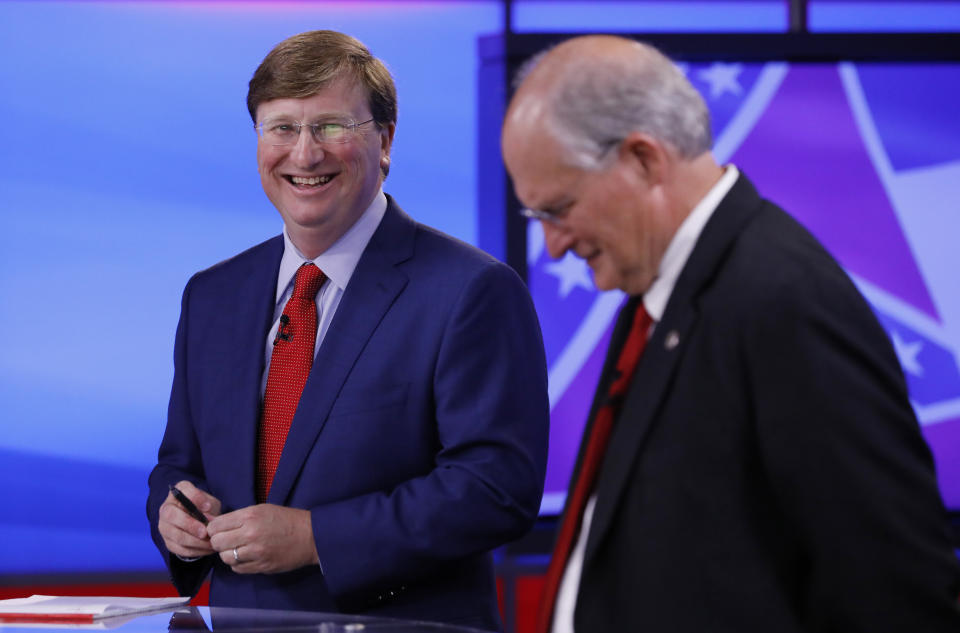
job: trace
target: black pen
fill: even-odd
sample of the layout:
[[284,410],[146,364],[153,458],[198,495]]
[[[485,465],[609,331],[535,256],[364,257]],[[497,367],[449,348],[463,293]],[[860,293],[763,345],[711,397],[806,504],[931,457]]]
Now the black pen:
[[190,500],[187,496],[174,485],[170,483],[169,488],[170,491],[176,499],[192,517],[200,521],[204,524],[208,524],[208,520],[205,516]]

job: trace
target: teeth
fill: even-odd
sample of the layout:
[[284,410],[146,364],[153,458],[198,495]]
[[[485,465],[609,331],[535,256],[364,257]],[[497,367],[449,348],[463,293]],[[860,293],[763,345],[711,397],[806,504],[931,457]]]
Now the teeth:
[[309,185],[313,186],[321,184],[325,184],[331,180],[332,176],[326,175],[324,176],[307,178],[307,177],[292,176],[291,179],[294,184],[303,185]]

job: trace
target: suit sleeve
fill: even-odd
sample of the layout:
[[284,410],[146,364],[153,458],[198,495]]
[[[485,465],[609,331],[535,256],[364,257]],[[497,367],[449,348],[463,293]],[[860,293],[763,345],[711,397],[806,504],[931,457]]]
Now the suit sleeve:
[[151,529],[151,535],[169,570],[174,584],[180,595],[191,596],[197,593],[212,565],[212,556],[191,562],[183,561],[168,551],[158,530],[158,515],[160,507],[168,495],[168,484],[190,479],[197,487],[206,490],[199,446],[193,429],[188,398],[187,375],[187,334],[189,319],[189,300],[192,280],[184,290],[174,346],[174,377],[168,409],[167,425],[159,451],[157,464],[149,476],[149,494],[147,504],[147,514]]
[[889,340],[864,300],[841,271],[830,269],[798,274],[751,308],[753,327],[745,330],[747,355],[752,359],[750,385],[761,455],[779,507],[796,531],[796,540],[806,571],[800,609],[811,616],[811,630],[860,632],[931,631],[952,630],[958,620],[956,601],[960,584],[930,455],[908,400],[903,375]]
[[435,421],[440,447],[433,469],[425,475],[404,482],[390,490],[368,494],[311,509],[315,539],[327,586],[338,601],[381,588],[413,581],[459,559],[479,554],[525,534],[536,520],[545,476],[549,410],[546,386],[546,366],[538,322],[526,288],[512,270],[498,263],[490,263],[464,285],[445,326],[434,373]]

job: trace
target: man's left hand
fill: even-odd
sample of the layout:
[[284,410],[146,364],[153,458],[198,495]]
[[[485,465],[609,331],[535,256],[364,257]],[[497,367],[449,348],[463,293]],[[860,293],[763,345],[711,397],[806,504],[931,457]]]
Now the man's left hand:
[[269,504],[260,504],[248,507],[213,518],[207,526],[211,544],[219,554],[221,560],[238,573],[279,573],[318,563],[318,556],[313,536],[310,511]]

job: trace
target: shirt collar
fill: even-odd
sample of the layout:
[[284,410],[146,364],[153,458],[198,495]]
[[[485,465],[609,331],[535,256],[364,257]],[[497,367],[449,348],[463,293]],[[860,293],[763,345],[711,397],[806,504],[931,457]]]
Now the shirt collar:
[[288,286],[292,283],[298,269],[305,263],[313,263],[321,269],[332,284],[341,291],[345,289],[362,254],[384,216],[387,206],[387,200],[381,189],[374,198],[371,204],[358,219],[337,241],[321,254],[312,260],[305,258],[290,239],[285,225],[283,230],[284,250],[279,269],[275,302],[279,303]]
[[727,194],[739,176],[738,169],[733,165],[727,165],[723,175],[693,209],[680,226],[668,246],[660,263],[658,274],[652,285],[643,296],[644,307],[656,323],[660,321],[677,280],[691,253],[704,227],[722,200]]

